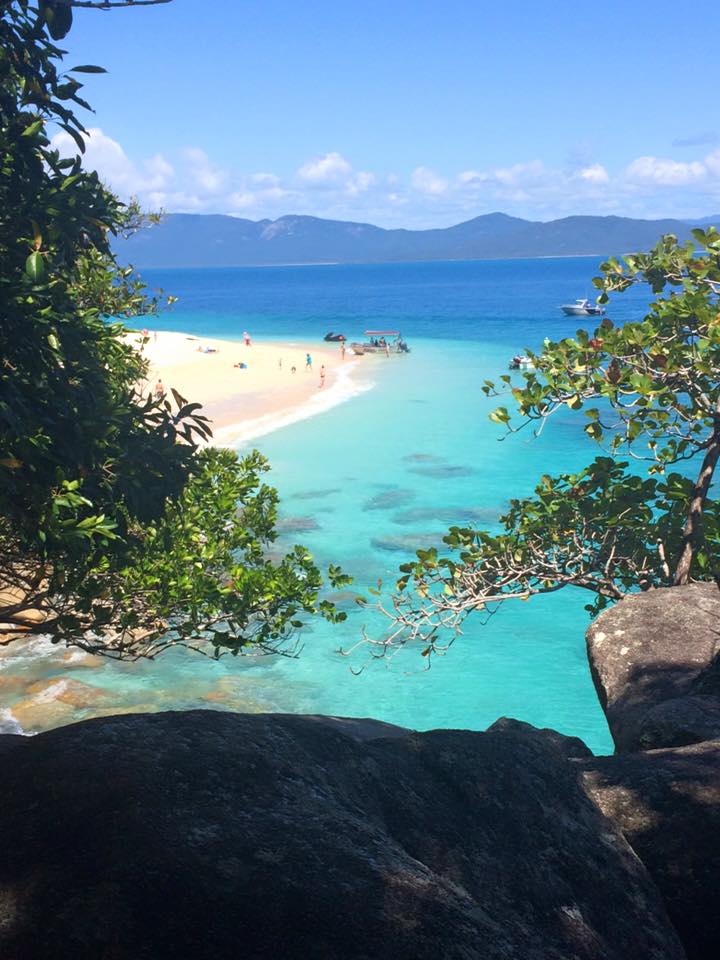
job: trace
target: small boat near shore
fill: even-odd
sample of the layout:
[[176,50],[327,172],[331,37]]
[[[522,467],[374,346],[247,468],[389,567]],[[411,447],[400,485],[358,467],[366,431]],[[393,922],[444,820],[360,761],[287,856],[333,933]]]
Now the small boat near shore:
[[347,338],[343,334],[330,331],[323,338],[325,342],[345,342]]
[[365,330],[365,337],[370,338],[363,342],[352,342],[350,347],[354,354],[359,355],[378,353],[383,353],[388,356],[392,353],[405,354],[409,353],[410,349],[400,332],[395,330]]
[[560,305],[560,309],[567,315],[572,316],[602,316],[605,312],[605,308],[593,303],[588,298],[580,298],[573,304]]
[[517,355],[512,357],[508,365],[510,370],[517,370],[530,371],[535,370],[533,359],[525,355]]

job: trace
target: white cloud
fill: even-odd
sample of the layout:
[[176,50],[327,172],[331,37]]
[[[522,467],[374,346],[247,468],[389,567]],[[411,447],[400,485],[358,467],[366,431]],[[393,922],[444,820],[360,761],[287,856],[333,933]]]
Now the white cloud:
[[541,161],[536,160],[524,163],[517,163],[508,167],[495,169],[492,173],[492,177],[501,184],[512,185],[530,180],[537,180],[545,173],[545,169]]
[[489,174],[481,171],[473,170],[467,170],[462,172],[458,176],[459,183],[471,186],[478,187],[486,183],[490,178]]
[[642,156],[631,162],[626,170],[626,177],[632,181],[647,181],[660,185],[677,186],[691,184],[704,179],[707,174],[707,168],[701,161],[681,162],[650,156]]
[[593,184],[605,184],[609,182],[610,178],[606,169],[601,163],[594,163],[579,170],[577,175],[581,179]]
[[280,214],[288,211],[282,207],[287,203],[292,202],[293,192],[280,186],[262,186],[258,188],[254,186],[254,176],[251,176],[243,188],[233,192],[228,196],[226,213],[238,211],[255,214],[262,219],[268,211]]
[[212,163],[206,153],[202,149],[195,147],[189,147],[182,150],[182,155],[187,162],[188,172],[195,184],[199,186],[204,193],[216,193],[223,189],[227,183],[228,173]]
[[705,157],[704,163],[710,175],[720,180],[720,150],[717,150]]
[[241,190],[235,192],[230,195],[229,200],[231,207],[237,210],[246,210],[252,207],[256,204],[256,195],[248,190]]
[[365,171],[360,171],[353,176],[347,183],[347,192],[352,196],[364,193],[372,188],[376,183],[376,178],[373,173]]
[[272,173],[264,172],[260,172],[251,175],[249,179],[254,183],[272,186],[279,185],[281,181],[280,177]]
[[[146,210],[229,213],[258,220],[294,213],[346,220],[360,220],[386,226],[426,227],[448,225],[495,209],[531,219],[551,219],[569,214],[590,213],[648,217],[701,215],[717,209],[720,202],[720,149],[686,161],[648,156],[637,157],[620,169],[612,170],[587,152],[580,162],[553,168],[538,158],[501,165],[458,165],[456,170],[438,170],[422,163],[403,173],[396,170],[359,170],[338,150],[316,156],[284,175],[267,168],[255,172],[235,165],[220,166],[202,148],[192,145],[168,155],[157,153],[144,158],[130,157],[121,144],[98,128],[90,129],[84,166],[97,169],[103,180],[124,198],[135,195]],[[65,154],[76,154],[77,147],[68,134],[58,133],[52,143]]]
[[434,196],[438,196],[443,194],[448,190],[449,182],[429,168],[424,166],[418,166],[412,173],[410,182],[413,189],[423,194]]
[[[162,190],[170,183],[174,175],[174,169],[162,154],[156,154],[139,164],[132,162],[118,142],[104,133],[102,129],[93,127],[89,129],[84,137],[86,148],[83,160],[84,168],[96,170],[103,181],[115,190],[127,196]],[[72,156],[78,153],[77,145],[71,136],[63,131],[52,137],[51,146],[64,155]]]
[[352,166],[339,152],[330,152],[305,163],[297,170],[297,177],[302,181],[313,184],[324,184],[336,182],[352,173]]

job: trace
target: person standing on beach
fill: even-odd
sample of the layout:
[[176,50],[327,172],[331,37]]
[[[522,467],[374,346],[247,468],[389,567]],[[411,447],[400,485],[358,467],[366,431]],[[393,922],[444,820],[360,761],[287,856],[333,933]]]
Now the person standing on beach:
[[165,395],[165,389],[161,379],[158,380],[154,388],[154,395],[156,400],[162,400]]
[[306,371],[308,370],[312,371],[312,358],[310,353],[308,352],[306,355],[305,367]]
[[282,358],[281,356],[278,360],[278,369],[281,370],[282,370]]
[[341,341],[340,347],[342,360],[346,359],[345,358],[346,351],[345,342]]
[[251,339],[249,334],[246,330],[243,333],[243,341],[245,346],[250,347],[251,345]]
[[325,383],[325,366],[321,364],[320,373],[320,381],[319,388],[323,388]]

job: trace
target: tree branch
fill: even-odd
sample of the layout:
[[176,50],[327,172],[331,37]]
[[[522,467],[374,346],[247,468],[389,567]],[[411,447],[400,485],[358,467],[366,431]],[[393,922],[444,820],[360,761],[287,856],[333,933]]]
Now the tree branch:
[[703,540],[703,509],[720,455],[720,397],[717,403],[713,429],[699,473],[694,486],[687,519],[683,531],[682,546],[673,582],[675,586],[687,584],[690,579],[690,573],[694,555]]
[[155,5],[169,3],[173,0],[55,0],[55,5],[66,6],[77,8],[88,8],[104,10],[121,7]]

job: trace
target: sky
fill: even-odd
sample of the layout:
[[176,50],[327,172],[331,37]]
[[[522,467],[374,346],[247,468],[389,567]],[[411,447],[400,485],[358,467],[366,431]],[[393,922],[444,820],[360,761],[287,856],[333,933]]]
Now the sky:
[[[692,218],[720,212],[720,104],[716,91],[720,2],[697,0],[690,6],[666,0],[606,1],[530,0],[361,0],[175,0],[157,6],[107,11],[75,9],[73,29],[63,42],[67,66],[89,63],[105,66],[107,75],[87,75],[85,93],[96,113],[81,116],[88,130],[87,160],[122,197],[137,196],[145,208],[170,212],[224,213],[254,219],[303,214],[411,228],[442,227],[497,210],[538,221],[576,214]],[[67,135],[57,134],[57,147],[71,153]]]

